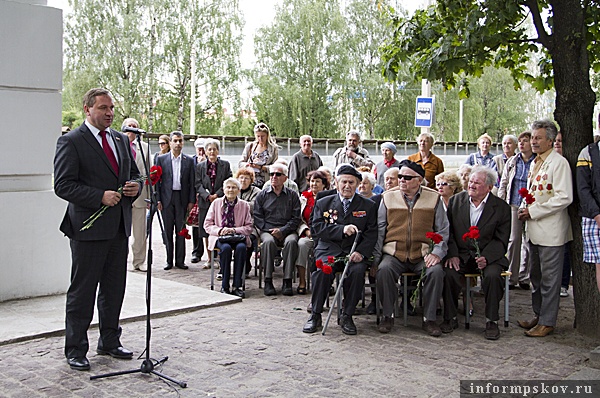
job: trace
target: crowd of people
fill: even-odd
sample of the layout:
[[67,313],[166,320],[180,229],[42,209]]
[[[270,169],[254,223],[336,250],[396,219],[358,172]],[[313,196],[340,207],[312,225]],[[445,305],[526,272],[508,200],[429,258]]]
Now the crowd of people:
[[[158,210],[163,220],[167,259],[164,269],[186,269],[186,238],[193,238],[191,262],[197,264],[217,250],[222,293],[245,297],[243,279],[251,270],[250,259],[255,252],[264,273],[264,296],[278,295],[274,280],[276,263],[282,265],[281,295],[311,295],[309,307],[310,316],[302,331],[314,334],[322,324],[322,311],[337,273],[347,270],[340,286],[343,292],[340,326],[344,334],[357,334],[353,316],[367,277],[372,287],[369,314],[381,308],[378,330],[385,334],[393,329],[399,277],[406,272],[416,273],[423,307],[422,329],[431,336],[441,336],[458,328],[459,297],[464,294],[465,274],[480,273],[482,290],[485,298],[485,339],[498,340],[499,304],[505,294],[502,272],[510,270],[510,287],[532,291],[532,318],[518,321],[528,337],[543,337],[555,330],[560,297],[568,294],[570,269],[566,270],[564,253],[573,237],[567,208],[573,200],[573,181],[569,164],[562,156],[559,132],[553,121],[535,121],[528,132],[502,137],[502,154],[491,154],[492,139],[487,133],[478,138],[478,152],[469,155],[459,170],[445,171],[443,161],[434,154],[434,136],[426,132],[417,137],[418,152],[400,160],[393,142],[381,144],[382,161],[374,164],[357,131],[347,132],[345,145],[334,152],[334,170],[324,166],[310,136],[299,137],[300,150],[287,162],[278,156],[280,150],[265,122],[254,126],[254,140],[246,145],[234,175],[231,164],[219,156],[220,141],[210,138],[197,138],[194,157],[183,154],[184,135],[179,130],[159,137],[160,152],[153,155],[135,132],[122,134],[110,129],[115,110],[107,90],[93,89],[84,98],[85,124],[59,139],[55,161],[55,192],[70,203],[61,229],[72,241],[74,275],[67,299],[67,338],[65,354],[72,369],[87,370],[87,332],[93,309],[93,294],[100,284],[99,310],[101,325],[98,352],[118,358],[131,358],[131,352],[120,346],[118,318],[123,297],[128,237],[132,233],[133,269],[144,271],[146,245],[149,187],[143,180],[152,166],[162,169],[155,186]],[[577,166],[577,187],[581,203],[584,261],[596,265],[598,286],[600,290],[600,151],[597,143],[582,149]],[[87,232],[81,225],[101,205],[106,211]],[[93,158],[107,166],[101,179],[91,174]],[[121,127],[139,128],[139,122],[129,117]],[[100,250],[104,255],[91,259],[89,253]],[[292,280],[298,276],[295,292]],[[193,227],[189,237],[186,225]],[[201,265],[209,269],[210,260]]]

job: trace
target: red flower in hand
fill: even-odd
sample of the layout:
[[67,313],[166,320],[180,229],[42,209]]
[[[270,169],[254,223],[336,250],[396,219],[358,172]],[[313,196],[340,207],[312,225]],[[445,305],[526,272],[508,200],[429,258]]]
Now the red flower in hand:
[[188,229],[184,227],[181,231],[178,232],[178,236],[181,236],[186,238],[184,239],[191,239],[191,235],[189,233]]
[[525,196],[529,194],[529,193],[527,189],[527,188],[524,187],[520,189],[519,188],[518,193],[519,195],[524,198]]
[[317,259],[319,260],[316,260],[316,267],[317,269],[321,269],[323,266],[323,261],[321,259]]
[[325,264],[327,265],[323,265],[322,270],[322,272],[328,275],[332,273],[333,272],[333,268],[329,265]]
[[333,256],[329,256],[327,257],[327,261],[329,264],[333,264],[335,261],[335,257]]
[[469,231],[470,237],[470,238],[475,240],[480,238],[480,232],[478,227],[476,226],[471,226]]

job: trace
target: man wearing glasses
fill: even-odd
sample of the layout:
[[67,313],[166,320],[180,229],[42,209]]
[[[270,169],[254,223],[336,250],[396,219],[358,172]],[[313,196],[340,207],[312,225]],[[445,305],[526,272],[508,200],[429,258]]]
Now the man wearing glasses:
[[272,277],[274,269],[274,260],[279,246],[283,246],[283,268],[284,274],[282,294],[288,296],[293,296],[292,281],[294,266],[298,252],[298,236],[296,232],[301,220],[300,214],[301,206],[298,194],[284,186],[288,173],[287,165],[276,163],[270,166],[270,179],[271,185],[257,195],[254,206],[254,223],[260,233],[261,245],[261,266],[265,271],[265,278],[264,295],[269,296],[277,295],[273,284]]
[[[422,327],[430,336],[439,337],[443,333],[436,322],[437,304],[442,297],[444,278],[442,260],[446,254],[449,234],[449,225],[444,208],[437,192],[421,185],[425,176],[425,170],[418,164],[409,160],[400,161],[399,190],[384,191],[378,211],[378,240],[374,251],[376,264],[380,258],[376,276],[377,297],[381,300],[383,308],[383,318],[377,329],[382,333],[390,333],[393,323],[393,311],[397,293],[396,283],[402,273],[413,272],[420,275],[425,266],[425,273],[422,280],[423,287],[424,313]],[[430,242],[426,236],[427,232],[435,232],[442,236],[442,241],[432,246],[434,250],[429,250]]]

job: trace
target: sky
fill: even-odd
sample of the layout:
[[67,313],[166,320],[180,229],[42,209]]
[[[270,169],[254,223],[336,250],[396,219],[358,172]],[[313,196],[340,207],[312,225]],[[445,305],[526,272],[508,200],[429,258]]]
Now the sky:
[[[243,68],[253,68],[255,59],[254,52],[254,35],[259,28],[270,24],[275,16],[275,6],[281,4],[284,0],[239,0],[239,6],[244,16],[245,23],[243,31],[244,35],[244,42],[241,53],[241,63]],[[406,9],[411,12],[425,3],[432,0],[399,0],[398,2]],[[70,8],[67,0],[47,0],[47,5],[53,7],[62,9],[64,12],[63,18],[67,14]]]

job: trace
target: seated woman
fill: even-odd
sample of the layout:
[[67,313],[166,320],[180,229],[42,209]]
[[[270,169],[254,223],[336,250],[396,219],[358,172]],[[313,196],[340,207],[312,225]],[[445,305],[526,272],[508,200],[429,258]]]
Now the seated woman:
[[436,187],[441,196],[441,199],[446,211],[450,198],[455,194],[461,192],[463,188],[461,180],[457,173],[452,171],[447,171],[439,174],[435,177]]
[[[254,185],[253,185],[255,176],[254,172],[251,168],[242,167],[236,172],[235,177],[241,184],[241,189],[238,195],[239,198],[249,203],[251,214],[253,216],[254,202],[257,196],[262,190]],[[258,239],[258,231],[254,228],[250,237],[253,243],[247,248],[246,259],[246,277],[248,277],[251,270],[251,258],[255,245],[255,243]]]
[[362,196],[368,199],[373,199],[376,194],[374,190],[376,186],[376,180],[374,174],[367,172],[362,172],[362,180],[359,184],[357,188],[357,192]]
[[299,239],[298,244],[298,256],[296,262],[296,266],[298,270],[299,281],[297,293],[302,295],[306,294],[306,270],[308,266],[309,255],[314,246],[310,231],[311,217],[312,211],[315,204],[317,194],[322,191],[329,188],[329,182],[325,173],[321,171],[316,170],[308,173],[307,178],[309,189],[303,192],[300,197],[301,205],[301,213],[302,223],[299,227],[298,232]]
[[[253,229],[253,222],[249,203],[238,198],[238,194],[241,188],[240,182],[233,178],[229,178],[223,182],[224,197],[213,200],[208,210],[204,223],[204,228],[209,235],[208,242],[208,250],[212,251],[216,246],[220,251],[220,268],[223,275],[221,292],[231,294],[244,298],[245,294],[242,288],[242,274],[245,264],[247,247],[251,245],[250,235]],[[235,253],[233,289],[230,293],[230,267],[233,249]],[[223,242],[220,238],[234,235],[235,234],[243,235],[242,240],[235,242]]]

